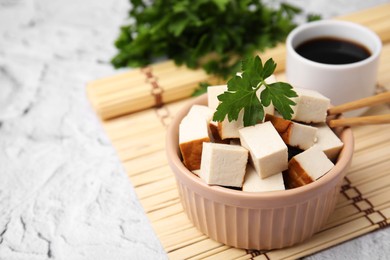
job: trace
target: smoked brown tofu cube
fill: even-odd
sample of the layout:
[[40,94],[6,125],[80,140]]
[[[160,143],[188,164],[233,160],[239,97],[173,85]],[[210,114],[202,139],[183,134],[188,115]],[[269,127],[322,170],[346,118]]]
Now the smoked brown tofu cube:
[[235,187],[242,187],[248,159],[248,152],[244,147],[234,145],[211,143],[204,143],[203,148],[201,161],[200,178],[210,185],[217,185]]
[[307,150],[295,156],[289,161],[287,178],[288,180],[288,186],[291,188],[299,187],[305,185],[314,181],[318,179],[331,170],[334,165],[327,157],[324,152],[317,147],[313,146]]
[[317,135],[317,140],[315,144],[315,146],[317,146],[326,154],[329,159],[333,161],[336,160],[344,144],[343,143],[333,131],[326,123],[323,123],[315,126],[318,128]]
[[190,171],[200,169],[201,156],[202,152],[203,142],[210,142],[209,129],[207,120],[200,116],[185,116],[182,120],[179,126],[179,146],[182,156],[184,164]]
[[250,161],[259,175],[263,179],[286,170],[288,165],[288,151],[287,146],[283,141],[271,122],[266,122],[251,126],[242,128],[239,130],[241,145],[250,151]]
[[247,168],[246,172],[242,189],[243,191],[252,192],[261,192],[270,191],[281,190],[285,190],[285,187],[282,173],[278,173],[264,179],[260,178],[259,174],[256,171],[251,165],[248,165]]
[[317,132],[317,128],[288,120],[275,116],[267,114],[265,120],[271,122],[283,140],[286,144],[300,149],[305,150],[309,148],[314,145],[316,137]]
[[327,111],[330,105],[330,100],[318,92],[313,90],[304,89],[298,88],[294,88],[298,95],[298,97],[291,99],[297,104],[291,108],[295,111],[292,116],[292,120],[307,123],[318,123],[325,122],[327,114]]

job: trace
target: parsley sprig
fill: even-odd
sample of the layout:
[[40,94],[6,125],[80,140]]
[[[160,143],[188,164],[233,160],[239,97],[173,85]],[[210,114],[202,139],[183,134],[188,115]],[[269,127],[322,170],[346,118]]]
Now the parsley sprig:
[[273,47],[278,43],[284,41],[288,33],[297,25],[293,20],[302,10],[290,4],[282,3],[273,8],[266,1],[258,0],[158,0],[129,0],[132,6],[129,12],[129,22],[120,28],[120,34],[115,42],[118,52],[111,61],[115,68],[124,67],[139,67],[152,63],[161,58],[173,59],[177,65],[185,64],[189,68],[202,68],[209,73],[225,79],[239,70],[241,58],[249,56],[254,56],[256,52]]
[[276,67],[276,63],[271,59],[267,60],[263,65],[261,58],[257,56],[242,61],[242,73],[240,76],[236,75],[227,82],[228,89],[222,94],[218,96],[220,103],[213,117],[213,121],[223,121],[227,115],[229,121],[237,120],[242,109],[244,110],[243,121],[245,126],[255,125],[263,120],[264,116],[264,107],[268,107],[272,103],[277,111],[286,119],[291,119],[293,112],[292,108],[296,103],[291,98],[298,96],[290,84],[284,82],[266,83],[266,78],[272,75]]

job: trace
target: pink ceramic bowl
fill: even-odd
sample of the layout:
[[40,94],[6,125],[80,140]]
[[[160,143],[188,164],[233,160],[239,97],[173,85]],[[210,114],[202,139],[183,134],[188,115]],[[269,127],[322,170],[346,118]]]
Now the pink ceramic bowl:
[[352,131],[348,128],[342,131],[340,137],[344,144],[335,167],[324,176],[318,180],[305,186],[289,190],[258,193],[245,192],[217,186],[209,186],[187,169],[183,164],[181,160],[178,142],[179,124],[193,104],[207,105],[207,96],[203,95],[188,102],[178,113],[171,123],[168,130],[166,144],[167,155],[169,163],[175,175],[180,197],[184,210],[194,225],[202,232],[211,238],[217,241],[233,247],[249,249],[271,249],[287,247],[303,241],[309,238],[323,227],[331,213],[334,209],[342,181],[351,162],[354,148],[354,141]]

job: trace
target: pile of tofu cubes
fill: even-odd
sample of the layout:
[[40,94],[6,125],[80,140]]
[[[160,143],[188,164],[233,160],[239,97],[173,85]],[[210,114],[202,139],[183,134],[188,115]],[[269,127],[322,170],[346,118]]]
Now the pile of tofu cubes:
[[[330,100],[316,91],[294,88],[298,95],[294,100],[296,104],[293,108],[294,112],[291,120],[284,120],[275,110],[272,104],[265,108],[265,119],[254,126],[243,127],[243,111],[241,111],[238,120],[229,122],[227,118],[221,122],[216,122],[211,119],[219,103],[218,96],[228,89],[226,85],[208,87],[208,106],[194,105],[182,120],[179,127],[179,144],[183,162],[186,167],[209,185],[217,185],[239,189],[249,192],[260,192],[296,188],[315,181],[328,172],[333,166],[343,145],[341,141],[326,123],[327,110],[330,104]],[[275,82],[275,78],[273,75],[266,80],[269,83]]]

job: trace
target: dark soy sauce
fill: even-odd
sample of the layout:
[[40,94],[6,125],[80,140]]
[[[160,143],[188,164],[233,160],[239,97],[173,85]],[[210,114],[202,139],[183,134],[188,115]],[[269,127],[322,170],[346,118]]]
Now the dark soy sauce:
[[371,55],[370,51],[365,47],[359,44],[350,41],[334,38],[326,37],[321,38],[317,38],[306,41],[302,43],[295,48],[296,52],[307,59],[317,62],[327,64],[347,64],[357,62],[363,60],[367,58]]

